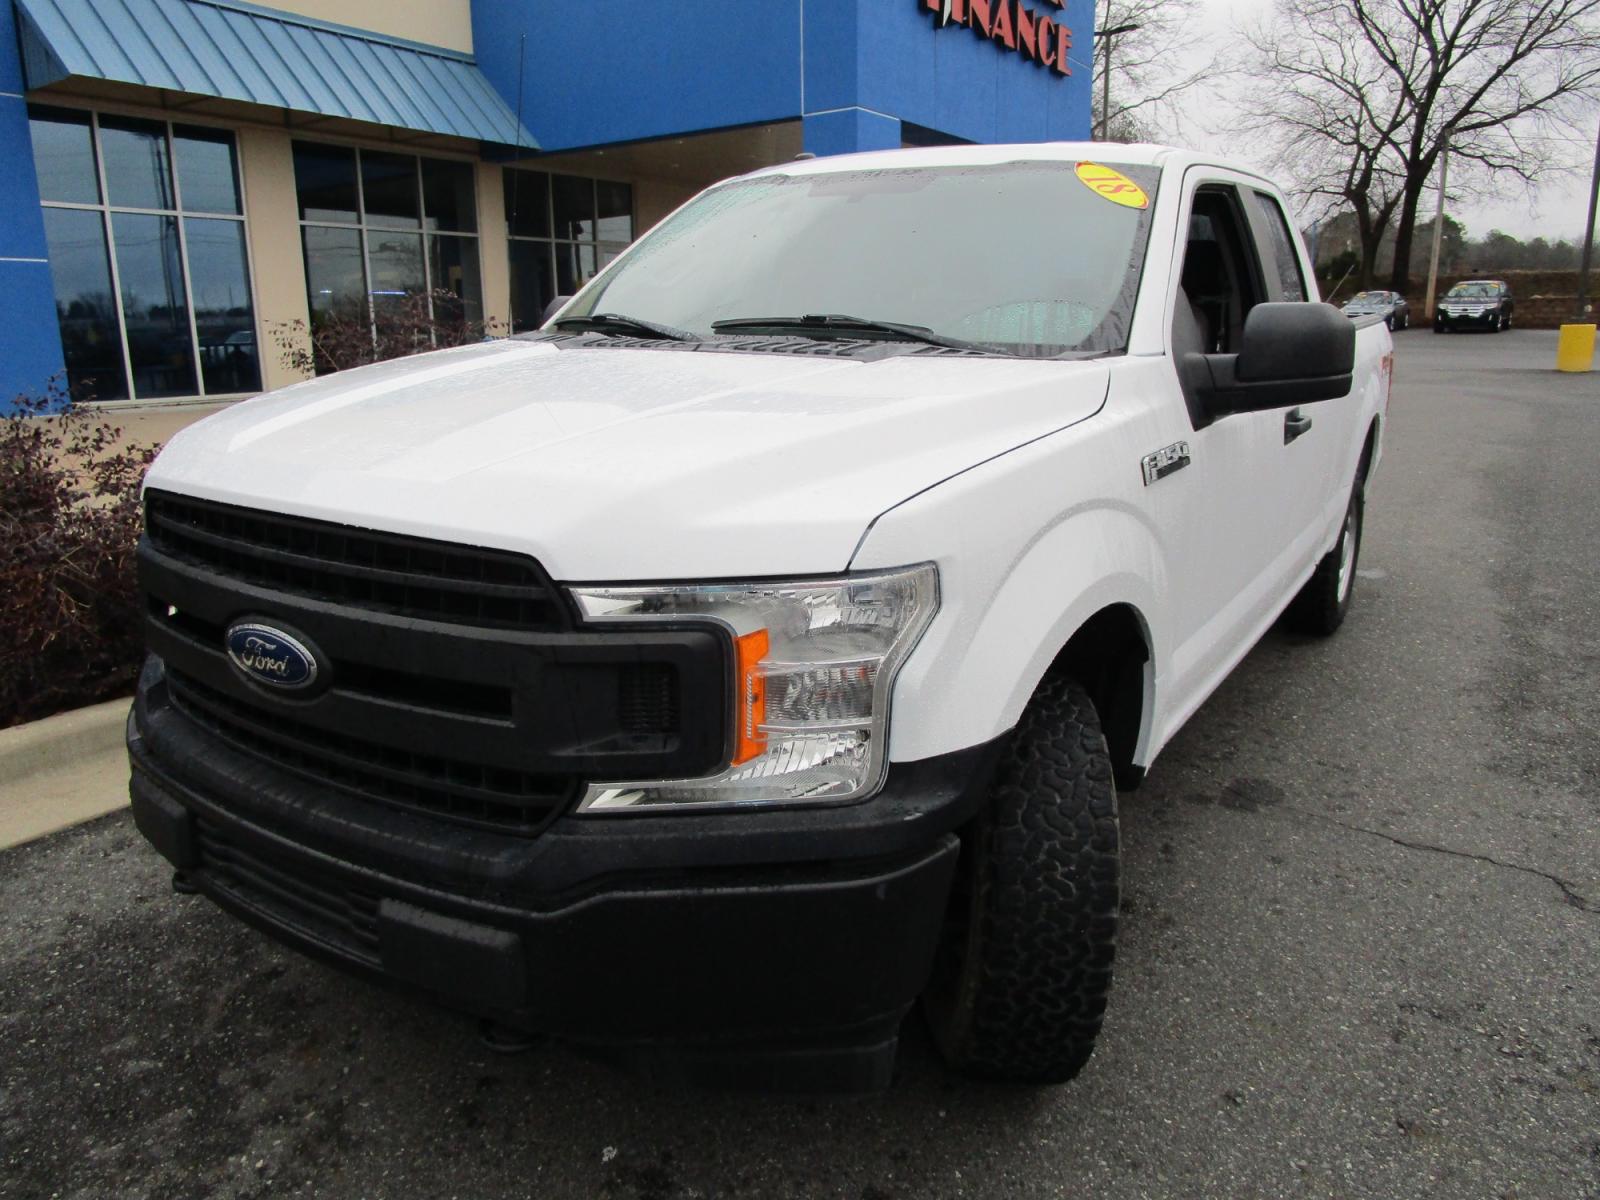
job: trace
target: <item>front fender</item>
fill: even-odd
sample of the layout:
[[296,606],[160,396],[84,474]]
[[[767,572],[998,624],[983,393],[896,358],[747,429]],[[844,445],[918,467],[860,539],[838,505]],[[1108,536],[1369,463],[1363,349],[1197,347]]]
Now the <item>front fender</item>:
[[[1014,726],[1043,675],[1070,637],[1094,614],[1115,603],[1131,606],[1140,618],[1149,651],[1143,717],[1135,761],[1147,762],[1155,698],[1167,641],[1165,556],[1148,518],[1113,480],[1086,478],[1101,471],[1114,478],[1121,455],[1070,456],[1076,495],[1102,498],[1062,508],[1063,458],[1074,439],[1065,431],[953,479],[884,515],[869,533],[851,566],[864,569],[932,558],[940,568],[940,612],[897,680],[892,706],[890,756],[893,761],[913,761],[988,741]],[[928,546],[944,547],[946,552],[929,556]]]

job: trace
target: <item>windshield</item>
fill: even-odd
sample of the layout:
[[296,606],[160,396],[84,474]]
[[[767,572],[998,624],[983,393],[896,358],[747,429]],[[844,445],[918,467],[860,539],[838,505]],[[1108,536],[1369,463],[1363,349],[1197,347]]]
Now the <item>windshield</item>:
[[1353,305],[1362,304],[1381,304],[1389,302],[1389,294],[1385,292],[1362,292],[1356,294],[1349,303]]
[[1496,285],[1487,283],[1464,283],[1451,288],[1446,297],[1452,299],[1494,299],[1497,293]]
[[765,176],[714,187],[663,223],[582,292],[563,317],[620,314],[709,337],[718,321],[831,314],[923,327],[941,336],[1025,356],[1121,351],[1127,341],[1159,172],[1151,167],[1118,166],[1151,200],[1141,209],[1114,202],[1081,180],[1071,163],[1051,162]]

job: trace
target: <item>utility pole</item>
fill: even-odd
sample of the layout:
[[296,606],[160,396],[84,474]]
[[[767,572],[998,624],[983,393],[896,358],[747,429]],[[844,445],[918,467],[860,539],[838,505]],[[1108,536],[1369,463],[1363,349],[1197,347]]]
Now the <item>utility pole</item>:
[[1143,27],[1138,23],[1127,23],[1114,27],[1095,31],[1095,35],[1100,42],[1101,48],[1103,78],[1102,83],[1102,110],[1098,141],[1109,141],[1111,53],[1115,38],[1121,34],[1135,31]]
[[1579,279],[1576,320],[1580,324],[1587,323],[1588,280],[1592,261],[1597,205],[1600,201],[1600,138],[1597,138],[1596,156],[1590,192],[1590,200]]
[[1432,239],[1432,246],[1424,312],[1425,319],[1435,320],[1435,301],[1438,271],[1442,244],[1443,222],[1445,210],[1450,148],[1454,128],[1447,128],[1445,132],[1441,163],[1441,173],[1438,205]]

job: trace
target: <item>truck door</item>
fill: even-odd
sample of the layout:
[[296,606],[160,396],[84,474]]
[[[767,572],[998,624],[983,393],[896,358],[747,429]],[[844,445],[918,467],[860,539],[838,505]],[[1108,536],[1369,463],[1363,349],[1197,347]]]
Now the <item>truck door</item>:
[[[1340,478],[1344,457],[1353,440],[1357,406],[1354,396],[1341,400],[1319,402],[1271,414],[1281,428],[1282,441],[1272,473],[1282,506],[1281,544],[1290,557],[1284,565],[1287,586],[1293,586],[1301,575],[1308,573],[1325,547],[1322,542],[1345,511],[1350,480]],[[1311,299],[1296,239],[1280,204],[1272,194],[1259,188],[1241,189],[1263,267],[1267,300],[1283,302],[1306,302]]]
[[1187,237],[1180,251],[1169,341],[1173,370],[1189,410],[1193,509],[1180,520],[1186,535],[1176,549],[1174,670],[1178,693],[1199,703],[1281,606],[1296,566],[1290,546],[1322,481],[1295,478],[1295,464],[1309,456],[1293,453],[1300,436],[1285,445],[1287,410],[1234,414],[1213,421],[1184,382],[1179,366],[1186,353],[1237,353],[1249,309],[1274,295],[1264,268],[1277,264],[1264,258],[1247,204],[1254,204],[1248,183],[1207,174],[1187,182]]

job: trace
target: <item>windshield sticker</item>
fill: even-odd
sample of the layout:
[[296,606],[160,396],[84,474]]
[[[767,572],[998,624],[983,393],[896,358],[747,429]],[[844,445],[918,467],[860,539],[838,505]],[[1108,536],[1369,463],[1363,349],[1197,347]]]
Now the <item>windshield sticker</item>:
[[1080,162],[1076,169],[1077,177],[1091,190],[1111,202],[1129,208],[1142,210],[1148,208],[1149,198],[1141,187],[1123,174],[1105,165],[1089,162]]

